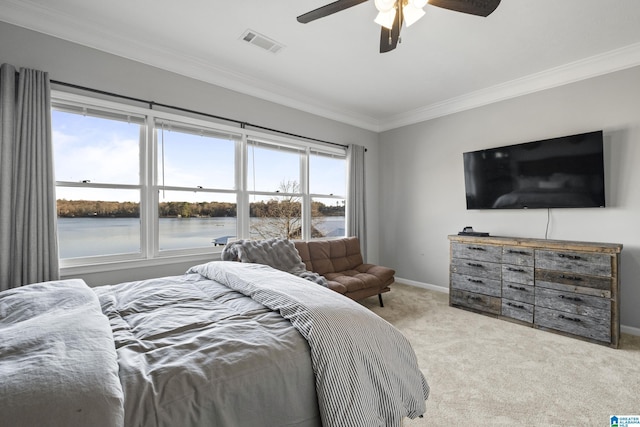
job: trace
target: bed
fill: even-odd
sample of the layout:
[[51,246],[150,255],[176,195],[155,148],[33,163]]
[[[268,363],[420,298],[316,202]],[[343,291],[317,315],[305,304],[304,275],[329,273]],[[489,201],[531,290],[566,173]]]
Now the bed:
[[184,275],[91,288],[79,279],[34,284],[0,293],[0,414],[11,426],[322,426],[399,426],[405,417],[414,418],[425,413],[429,389],[409,342],[397,329],[359,304],[323,286],[264,265],[218,261],[194,266]]

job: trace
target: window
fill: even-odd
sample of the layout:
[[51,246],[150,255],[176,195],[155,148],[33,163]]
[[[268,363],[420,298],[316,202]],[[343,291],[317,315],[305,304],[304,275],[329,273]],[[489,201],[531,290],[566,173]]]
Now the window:
[[266,192],[275,193],[287,190],[292,190],[294,183],[298,192],[301,174],[300,160],[305,151],[300,148],[294,148],[278,145],[273,142],[268,142],[250,139],[248,145],[248,181],[247,186],[250,192]]
[[140,145],[144,135],[144,117],[124,115],[105,110],[99,110],[54,104],[52,114],[52,135],[54,150],[56,180],[59,250],[61,259],[123,254],[142,255],[140,212],[141,187],[140,182]]
[[157,120],[155,125],[157,149],[158,217],[159,224],[158,231],[159,251],[163,251],[196,248],[208,248],[226,243],[227,239],[238,236],[237,225],[236,147],[241,139],[241,134],[227,133],[208,128],[163,120]]
[[230,190],[235,190],[235,143],[241,139],[241,134],[228,133],[193,125],[181,124],[175,122],[163,120],[156,120],[155,128],[157,133],[158,155],[158,181],[159,185],[170,187],[199,188],[204,184],[208,187]]
[[304,149],[279,145],[272,141],[250,139],[248,145],[248,188],[250,212],[250,237],[258,239],[277,238],[301,239],[303,235],[302,202],[303,196],[301,186],[302,162],[306,154]]
[[346,227],[345,207],[346,203],[346,159],[344,153],[340,155],[324,153],[319,151],[311,151],[309,158],[309,183],[311,198],[311,211],[312,237],[345,237]]
[[114,190],[98,188],[88,188],[66,187],[60,184],[57,189],[57,197],[59,253],[61,258],[70,258],[89,257],[116,254],[140,254],[142,250],[141,243],[141,228],[139,210],[139,191],[125,190]]
[[95,264],[100,266],[107,262],[161,259],[165,257],[218,253],[229,238],[256,238],[285,237],[293,239],[344,236],[345,222],[346,160],[344,148],[326,146],[290,138],[263,134],[203,120],[54,91],[52,121],[55,162],[59,242],[62,268]]
[[216,193],[207,191],[170,191],[160,190],[160,201],[158,205],[158,217],[159,225],[158,231],[159,252],[164,251],[197,248],[208,248],[226,243],[228,238],[234,238],[238,235],[237,228],[237,206],[234,195]]

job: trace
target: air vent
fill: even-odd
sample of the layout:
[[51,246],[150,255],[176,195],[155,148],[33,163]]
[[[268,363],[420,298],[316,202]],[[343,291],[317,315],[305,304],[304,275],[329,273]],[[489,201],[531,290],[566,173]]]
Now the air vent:
[[252,30],[246,30],[241,36],[241,40],[242,40],[256,46],[273,53],[278,53],[284,46],[275,41]]

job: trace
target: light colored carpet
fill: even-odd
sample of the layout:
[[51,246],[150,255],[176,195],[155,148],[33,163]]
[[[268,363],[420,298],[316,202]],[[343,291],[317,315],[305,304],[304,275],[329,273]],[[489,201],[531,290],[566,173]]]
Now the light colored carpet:
[[366,299],[363,304],[394,325],[408,337],[417,355],[419,364],[431,388],[425,418],[404,421],[404,427],[445,425],[502,426],[609,426],[610,415],[640,415],[640,337],[623,334],[620,349],[613,349],[496,319],[448,306],[448,294],[396,283],[390,292],[383,295],[385,307],[379,307],[377,298]]

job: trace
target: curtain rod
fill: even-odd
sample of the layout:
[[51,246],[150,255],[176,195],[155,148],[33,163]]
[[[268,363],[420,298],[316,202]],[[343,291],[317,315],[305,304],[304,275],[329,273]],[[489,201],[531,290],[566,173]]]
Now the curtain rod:
[[305,136],[292,133],[237,120],[185,108],[156,102],[110,92],[55,80],[50,80],[50,83],[53,84],[91,92],[141,103],[149,105],[150,109],[153,109],[153,106],[158,106],[188,113],[195,114],[211,118],[232,122],[238,124],[243,130],[247,126],[262,130],[273,132],[280,134],[304,139],[345,148],[349,147],[346,145]]

